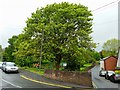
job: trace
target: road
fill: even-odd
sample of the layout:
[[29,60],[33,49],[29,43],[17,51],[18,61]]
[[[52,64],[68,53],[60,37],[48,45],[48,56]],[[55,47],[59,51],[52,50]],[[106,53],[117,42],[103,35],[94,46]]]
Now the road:
[[120,82],[114,83],[110,81],[105,79],[104,77],[100,77],[99,74],[99,68],[100,68],[98,64],[97,66],[96,66],[91,70],[93,83],[96,84],[94,85],[98,87],[96,88],[119,88],[120,90]]
[[7,74],[3,72],[2,71],[1,69],[0,72],[1,77],[0,80],[1,78],[0,82],[1,80],[0,84],[0,88],[56,88],[56,87],[48,85],[46,85],[34,82],[24,79],[20,77],[21,73],[15,74],[17,73],[9,73]]
[[[23,72],[17,73],[19,74],[13,73],[9,73],[7,74],[3,72],[0,70],[0,89],[3,88],[58,88],[60,87],[52,86],[48,85],[34,82],[30,81],[20,77],[21,74],[23,74]],[[93,83],[94,81],[95,86],[97,86],[97,88],[120,88],[120,83],[113,83],[108,80],[107,81],[104,77],[100,77],[99,74],[99,66],[95,66],[92,70],[91,68],[92,77]]]

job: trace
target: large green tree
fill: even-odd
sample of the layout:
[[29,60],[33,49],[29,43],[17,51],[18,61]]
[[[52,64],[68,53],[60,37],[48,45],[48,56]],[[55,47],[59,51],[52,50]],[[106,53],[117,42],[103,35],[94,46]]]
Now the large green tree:
[[[27,25],[24,29],[23,35],[27,36],[27,40],[20,43],[28,44],[28,41],[32,41],[33,44],[29,46],[35,46],[33,47],[35,50],[35,47],[39,49],[36,50],[40,51],[41,46],[43,47],[42,50],[42,59],[47,59],[56,64],[55,65],[56,69],[59,69],[60,63],[62,60],[66,60],[66,63],[69,59],[70,60],[72,64],[73,62],[77,63],[79,66],[84,62],[88,61],[90,60],[86,60],[85,57],[83,58],[83,53],[86,53],[88,49],[90,51],[94,51],[92,50],[95,46],[95,45],[92,40],[92,38],[90,35],[92,32],[92,20],[91,15],[92,17],[91,11],[88,10],[88,8],[80,4],[70,4],[66,2],[62,2],[64,3],[56,4],[57,3],[52,4],[40,9],[37,9],[35,13],[32,13],[32,16],[26,21]],[[41,40],[43,42],[43,46],[41,42]],[[84,55],[89,55],[89,53],[88,53]],[[20,48],[22,47],[21,45]]]

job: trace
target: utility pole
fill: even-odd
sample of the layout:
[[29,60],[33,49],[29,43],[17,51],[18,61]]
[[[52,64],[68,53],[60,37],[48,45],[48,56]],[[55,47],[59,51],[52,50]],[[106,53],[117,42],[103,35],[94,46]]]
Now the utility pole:
[[118,49],[118,55],[117,66],[118,67],[120,68],[120,46]]
[[41,68],[42,56],[42,50],[43,40],[44,34],[44,30],[42,28],[42,35],[41,42],[40,55],[40,60],[39,64],[40,62],[39,71]]

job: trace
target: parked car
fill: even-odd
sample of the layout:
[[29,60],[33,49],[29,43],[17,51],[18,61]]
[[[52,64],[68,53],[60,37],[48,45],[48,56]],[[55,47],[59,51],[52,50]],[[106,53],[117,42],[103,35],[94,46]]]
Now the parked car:
[[99,72],[99,76],[105,76],[106,72],[105,70],[100,70]]
[[0,62],[0,69],[2,69],[2,66],[3,62]]
[[18,68],[19,69],[14,62],[3,62],[2,66],[2,70],[5,72],[18,72]]
[[113,71],[106,71],[105,78],[105,79],[109,80],[111,75],[115,74],[115,72]]
[[113,82],[120,81],[120,68],[116,68],[115,71],[107,71],[106,76],[105,74],[105,79],[107,79]]

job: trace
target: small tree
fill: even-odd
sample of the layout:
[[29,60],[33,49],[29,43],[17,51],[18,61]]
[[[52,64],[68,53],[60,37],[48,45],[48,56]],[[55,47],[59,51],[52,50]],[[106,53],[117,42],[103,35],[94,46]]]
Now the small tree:
[[0,46],[0,61],[2,61],[3,55],[3,50],[1,44]]
[[118,48],[119,44],[120,41],[114,38],[114,39],[107,40],[103,45],[102,47],[103,47],[102,53],[104,57],[114,55],[116,56],[118,52]]

